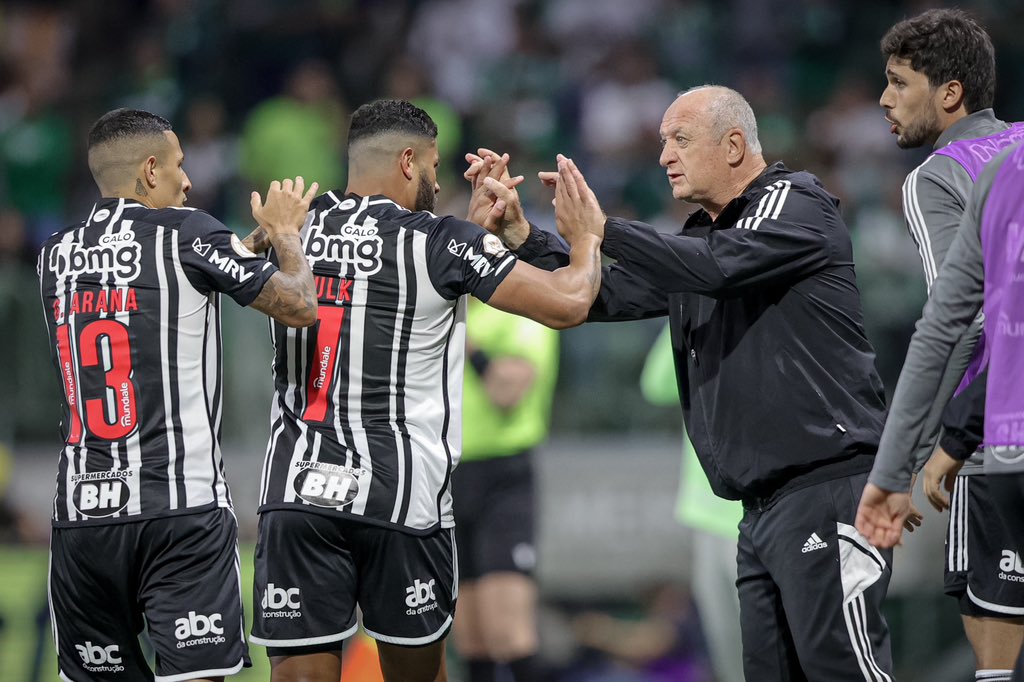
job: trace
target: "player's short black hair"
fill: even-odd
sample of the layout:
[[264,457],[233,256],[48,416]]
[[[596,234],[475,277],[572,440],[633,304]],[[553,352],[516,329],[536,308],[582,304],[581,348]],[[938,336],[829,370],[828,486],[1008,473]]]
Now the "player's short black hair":
[[901,21],[890,28],[880,42],[883,56],[909,60],[911,68],[926,75],[931,86],[936,87],[953,79],[963,84],[965,107],[969,113],[991,107],[994,99],[996,77],[994,48],[987,32],[967,13],[958,9],[932,9],[912,18]]
[[97,120],[91,129],[88,138],[88,148],[92,149],[98,145],[112,141],[152,135],[160,135],[164,132],[172,130],[170,122],[159,116],[143,110],[120,108],[106,113]]
[[406,134],[433,140],[437,137],[437,125],[426,112],[407,101],[395,99],[381,99],[360,106],[353,114],[349,131],[348,141],[350,146],[355,142],[383,134],[393,133]]

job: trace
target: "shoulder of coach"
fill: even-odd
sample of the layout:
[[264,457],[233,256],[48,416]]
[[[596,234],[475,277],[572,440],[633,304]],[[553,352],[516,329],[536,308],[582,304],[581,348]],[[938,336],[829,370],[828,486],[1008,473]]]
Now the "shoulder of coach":
[[[785,167],[780,161],[769,166],[745,191],[739,198],[740,218],[761,214],[775,215],[781,219],[786,217],[797,218],[818,214],[840,214],[840,202],[838,198],[827,191],[816,175],[806,171],[794,171]],[[791,200],[795,196],[800,198]]]
[[850,245],[850,235],[841,214],[840,200],[826,189],[817,176],[806,171],[792,171],[779,162],[769,166],[746,190],[736,201],[738,211],[728,222],[732,228],[763,229],[768,227],[774,231],[800,231],[818,235],[817,239],[823,238],[834,244]]

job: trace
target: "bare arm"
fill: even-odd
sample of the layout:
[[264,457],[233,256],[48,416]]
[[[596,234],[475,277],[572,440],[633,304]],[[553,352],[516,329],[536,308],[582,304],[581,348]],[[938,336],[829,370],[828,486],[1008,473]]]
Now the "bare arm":
[[271,248],[271,244],[269,236],[264,228],[258,226],[246,237],[242,241],[243,245],[251,251],[255,253],[262,253]]
[[303,250],[301,240],[298,235],[279,235],[271,240],[280,264],[280,270],[271,277],[251,306],[284,324],[294,327],[307,327],[316,323],[318,306],[311,272]]
[[318,307],[312,273],[305,257],[299,233],[309,207],[318,187],[314,182],[307,193],[303,194],[303,179],[299,177],[293,182],[286,179],[281,183],[273,182],[268,191],[266,205],[262,204],[259,194],[254,191],[251,198],[253,217],[266,232],[277,255],[280,270],[271,276],[251,306],[288,326],[299,327],[311,326],[316,323]]
[[[512,271],[498,287],[487,303],[504,311],[531,318],[552,328],[561,329],[579,325],[585,321],[600,288],[601,278],[601,264],[600,247],[603,236],[605,218],[593,194],[582,175],[569,159],[559,158],[559,181],[556,188],[556,222],[560,232],[570,244],[569,264],[551,273],[517,261]],[[525,223],[518,200],[511,189],[493,178],[485,178],[485,185],[496,197],[494,212],[516,223]]]
[[497,288],[487,303],[503,311],[527,317],[555,329],[563,329],[577,326],[586,321],[591,306],[600,287],[601,272],[600,239],[592,237],[572,246],[570,253],[570,264],[553,272],[542,270],[521,261],[516,261],[512,271]]

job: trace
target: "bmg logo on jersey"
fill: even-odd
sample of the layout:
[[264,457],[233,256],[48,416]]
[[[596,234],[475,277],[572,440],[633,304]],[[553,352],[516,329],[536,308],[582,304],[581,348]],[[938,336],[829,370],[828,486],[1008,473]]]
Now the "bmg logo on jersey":
[[103,646],[94,644],[89,640],[82,644],[76,644],[75,647],[82,661],[83,667],[90,672],[96,673],[101,672],[119,673],[124,671],[118,645]]
[[85,274],[112,275],[120,282],[130,282],[137,278],[141,271],[141,245],[134,241],[134,234],[129,231],[113,235],[104,235],[97,246],[87,247],[75,242],[60,242],[50,251],[49,268],[58,278]]
[[1024,566],[1019,553],[1009,549],[1003,549],[999,565],[1000,571],[998,575],[999,579],[1011,582],[1024,582]]
[[219,612],[208,615],[198,614],[194,611],[190,611],[186,617],[179,618],[174,621],[175,627],[175,636],[178,640],[177,649],[206,644],[220,645],[227,640],[223,637],[222,616]]
[[407,615],[417,615],[430,610],[436,609],[438,606],[434,592],[435,580],[431,579],[426,582],[416,579],[413,584],[406,588],[406,598],[405,603],[409,607],[406,612]]
[[306,240],[306,252],[311,266],[318,262],[338,263],[340,276],[373,275],[380,271],[382,264],[383,241],[378,234],[376,219],[371,216],[364,216],[362,224],[347,223],[335,228],[338,219],[327,218],[326,223],[337,233],[325,234],[323,226],[311,225]]
[[105,474],[104,478],[79,481],[75,487],[72,496],[72,500],[76,509],[83,515],[90,518],[101,518],[114,515],[126,507],[131,495],[129,486],[124,477],[130,475],[130,471],[126,470],[126,474],[118,475],[112,472]]
[[261,602],[264,618],[297,618],[301,616],[300,605],[300,588],[277,588],[274,583],[268,583],[263,595]]

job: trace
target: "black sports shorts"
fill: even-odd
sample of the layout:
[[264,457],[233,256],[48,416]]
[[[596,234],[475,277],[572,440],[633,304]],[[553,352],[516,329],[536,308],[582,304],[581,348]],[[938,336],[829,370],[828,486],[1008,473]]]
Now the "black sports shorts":
[[424,646],[444,638],[450,629],[457,597],[457,575],[453,529],[440,529],[429,535],[418,536],[351,520],[302,511],[272,510],[261,513],[255,559],[253,643],[268,647],[268,655],[341,649],[342,641],[357,631],[356,605],[360,606],[363,628],[370,636],[382,642],[408,646]]
[[494,572],[516,572],[531,575],[536,565],[535,534],[535,495],[532,454],[528,451],[520,454],[477,461],[462,462],[453,473],[452,490],[456,523],[455,533],[458,546],[459,573],[462,580],[472,580]]
[[[199,678],[231,675],[250,665],[244,631],[236,521],[230,509],[217,509],[200,513],[118,524],[52,529],[49,595],[61,679],[88,682],[99,680],[177,682]],[[157,656],[153,677],[137,637],[145,626]]]
[[968,616],[1006,618],[1024,618],[1024,541],[1024,519],[1016,507],[1005,513],[989,488],[993,475],[958,475],[955,481],[948,518],[944,567],[944,587],[947,594],[958,599],[961,613]]

